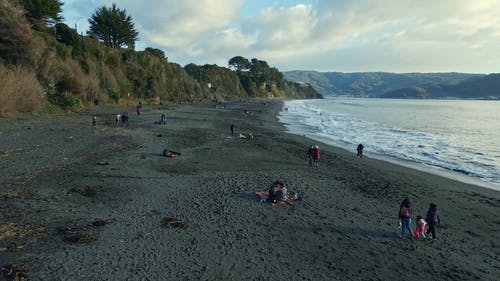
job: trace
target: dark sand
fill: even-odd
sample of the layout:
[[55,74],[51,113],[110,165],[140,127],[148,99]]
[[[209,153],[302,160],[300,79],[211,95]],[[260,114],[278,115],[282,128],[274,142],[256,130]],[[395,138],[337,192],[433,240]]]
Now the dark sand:
[[[144,107],[143,115],[137,117],[133,108],[128,108],[131,117],[129,129],[113,127],[113,115],[126,109],[109,107],[97,109],[98,127],[91,128],[90,113],[71,116],[27,116],[16,119],[0,119],[0,266],[18,264],[20,274],[27,274],[30,280],[442,280],[498,280],[500,271],[500,193],[369,158],[357,159],[354,153],[320,144],[323,153],[319,168],[309,167],[305,158],[308,139],[286,133],[274,116],[282,107],[278,101],[263,107],[259,102],[229,104],[227,109],[212,109],[209,105],[154,107]],[[415,215],[425,215],[429,202],[435,202],[442,213],[442,227],[438,228],[438,240],[411,241],[398,239],[397,215],[399,204],[405,196],[412,200]],[[292,206],[275,207],[258,201],[254,193],[266,189],[276,179],[284,179],[290,191],[299,192],[303,199]],[[254,133],[255,140],[230,138],[229,125],[234,123],[237,133]],[[173,159],[160,156],[164,146],[183,154]],[[155,123],[164,111],[168,116],[167,125],[163,127]],[[177,218],[181,223],[167,225],[164,218]],[[244,114],[244,108],[253,112],[249,117]]]

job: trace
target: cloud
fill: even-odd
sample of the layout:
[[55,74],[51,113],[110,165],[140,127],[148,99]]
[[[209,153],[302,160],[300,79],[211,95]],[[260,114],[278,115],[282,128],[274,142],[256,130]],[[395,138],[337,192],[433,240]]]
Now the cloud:
[[[286,5],[285,1],[266,1],[253,6],[268,5],[258,11],[241,10],[246,6],[244,0],[188,0],[180,1],[168,0],[146,1],[124,0],[116,3],[133,17],[141,40],[136,46],[149,46],[165,50],[170,60],[185,64],[192,62],[200,64],[211,63],[226,65],[229,58],[240,55],[250,58],[257,57],[285,70],[298,69],[353,71],[378,70],[385,71],[445,71],[492,72],[500,62],[495,52],[500,48],[500,19],[497,12],[500,0],[488,0],[476,1],[462,0],[448,1],[374,0],[354,1],[304,0],[302,4]],[[72,0],[67,2],[63,8],[72,10],[81,9],[90,15],[100,5],[111,5],[112,0]]]

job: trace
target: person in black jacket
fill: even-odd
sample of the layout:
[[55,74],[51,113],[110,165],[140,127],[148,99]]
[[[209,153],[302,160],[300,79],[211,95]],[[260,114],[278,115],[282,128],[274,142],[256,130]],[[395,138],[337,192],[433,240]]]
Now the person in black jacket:
[[363,152],[364,146],[362,144],[358,144],[357,149],[357,157],[362,158],[363,154]]
[[428,224],[428,229],[425,234],[430,235],[428,234],[432,233],[432,238],[435,239],[437,238],[435,229],[440,223],[440,215],[438,210],[437,209],[437,205],[431,202],[429,208],[427,212],[426,221]]

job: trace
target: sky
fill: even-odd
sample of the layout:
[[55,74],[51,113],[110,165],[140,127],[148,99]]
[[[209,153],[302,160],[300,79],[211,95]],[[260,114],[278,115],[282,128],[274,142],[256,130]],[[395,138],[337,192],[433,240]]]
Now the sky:
[[189,63],[226,66],[229,59],[235,56],[264,60],[281,71],[300,70],[355,72],[379,71],[400,73],[409,72],[441,72],[500,73],[500,0],[287,0],[119,0],[69,0],[63,1],[63,16],[66,24],[84,34],[88,29],[88,20],[98,7],[110,6],[114,3],[132,17],[136,29],[139,33],[139,40],[136,44],[136,49],[141,50],[147,47],[162,49],[170,61],[184,66]]

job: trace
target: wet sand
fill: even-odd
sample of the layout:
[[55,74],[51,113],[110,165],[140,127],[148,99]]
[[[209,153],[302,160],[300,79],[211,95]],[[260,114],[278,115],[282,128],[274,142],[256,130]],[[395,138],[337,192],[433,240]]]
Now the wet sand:
[[[229,104],[225,109],[202,105],[145,106],[141,116],[136,116],[134,108],[107,107],[71,116],[25,116],[15,119],[0,119],[0,265],[10,269],[14,263],[20,275],[28,275],[30,280],[419,280],[494,280],[500,276],[500,192],[460,182],[370,158],[357,159],[354,153],[321,144],[322,155],[319,167],[309,167],[305,155],[307,147],[312,141],[304,137],[287,134],[274,115],[282,108],[278,101],[264,104],[257,102]],[[414,215],[424,215],[430,202],[436,203],[442,214],[442,226],[437,229],[438,240],[400,240],[397,216],[399,203],[407,196],[413,203]],[[284,180],[289,190],[300,194],[302,200],[290,205],[274,207],[257,199],[254,192],[265,190],[277,179]],[[130,127],[114,126],[113,116],[127,110],[130,115]],[[254,140],[230,137],[230,124],[235,126],[236,134],[253,132]],[[161,152],[165,147],[183,154],[174,158],[162,157]],[[158,125],[161,113],[167,113],[167,125]],[[97,114],[97,126],[93,129],[90,116]],[[1,273],[8,277],[8,270]]]

